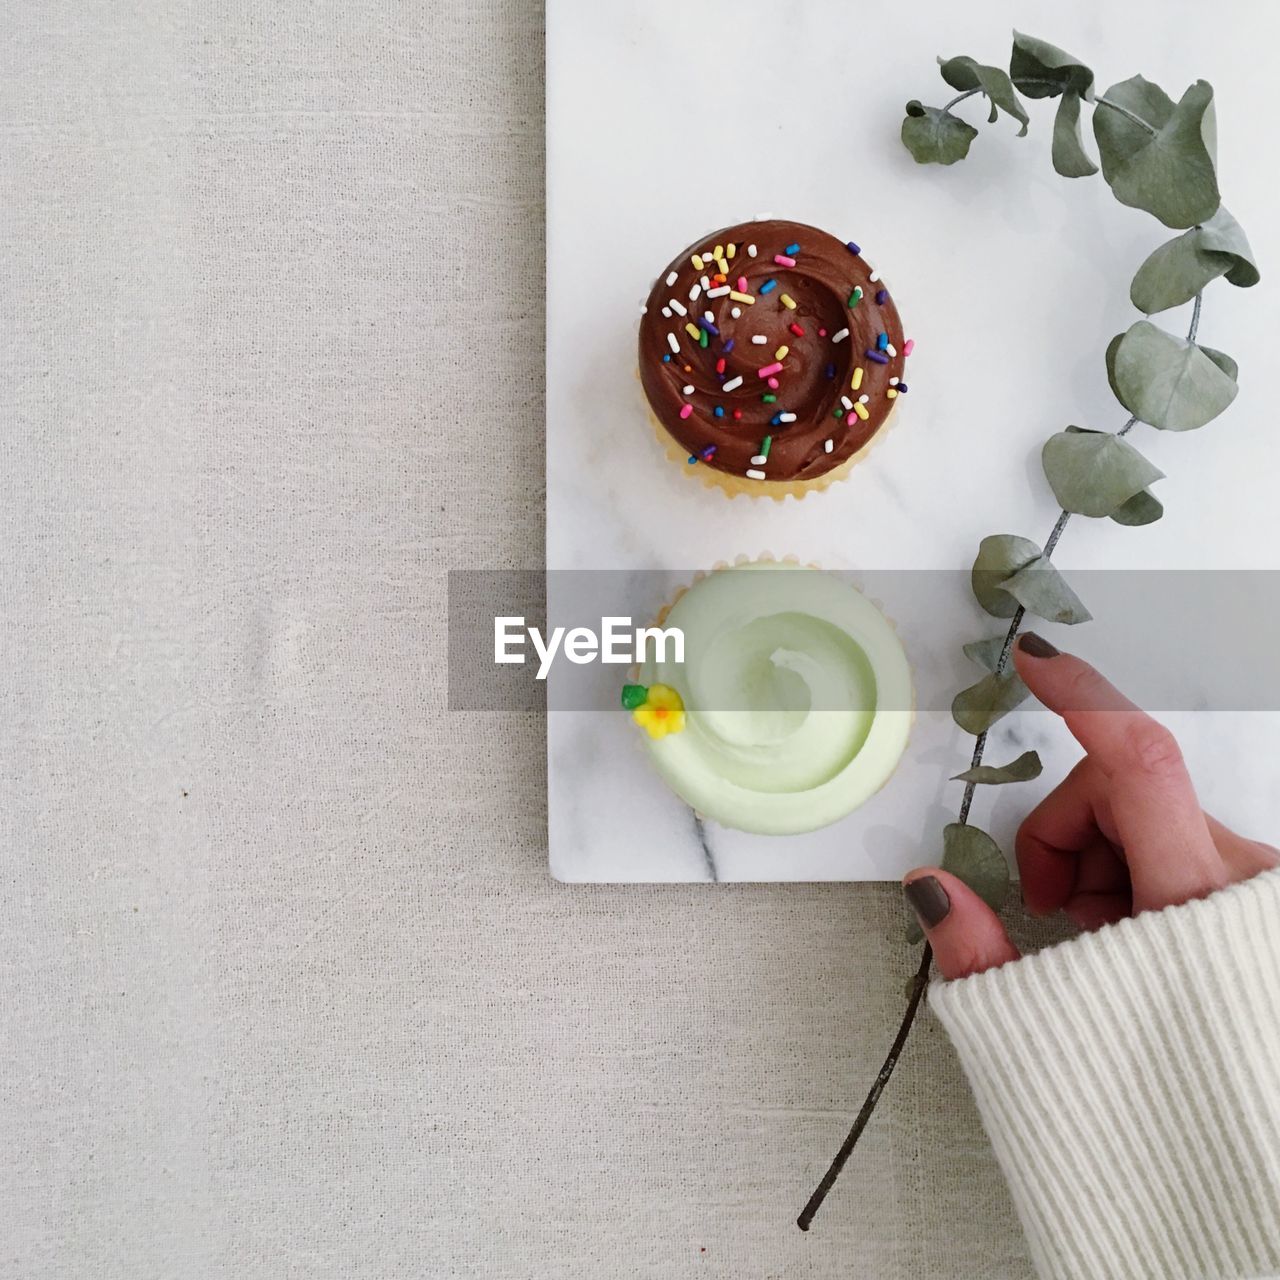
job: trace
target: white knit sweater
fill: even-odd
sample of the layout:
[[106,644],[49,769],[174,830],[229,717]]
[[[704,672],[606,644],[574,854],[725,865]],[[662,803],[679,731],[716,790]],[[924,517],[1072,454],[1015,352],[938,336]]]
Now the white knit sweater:
[[1184,905],[1141,915],[980,975],[932,987],[931,1004],[956,1045],[1010,1187],[1040,1275],[1055,1278],[1272,1277],[1280,1274],[1280,869]]

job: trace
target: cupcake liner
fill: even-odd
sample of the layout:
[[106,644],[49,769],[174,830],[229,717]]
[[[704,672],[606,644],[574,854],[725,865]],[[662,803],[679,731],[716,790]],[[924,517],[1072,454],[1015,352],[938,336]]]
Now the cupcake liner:
[[[719,560],[708,569],[695,572],[689,581],[678,586],[668,600],[656,611],[652,626],[663,627],[671,611],[687,592],[712,575],[756,563],[779,563],[793,565],[820,572],[831,572],[816,562],[803,560],[800,556],[790,553],[779,556],[768,550],[753,555],[737,554],[732,561]],[[893,777],[910,747],[917,720],[916,686],[913,678],[911,684],[911,703],[906,740],[898,763],[871,795],[878,794]],[[901,643],[899,623],[885,610],[882,602],[865,591],[855,580],[852,585],[877,609]],[[722,818],[711,818],[691,804],[690,809],[700,821],[711,821],[722,827],[752,834],[771,834],[756,832],[748,827],[740,827]],[[642,734],[638,732],[634,734],[636,749],[646,757],[648,767],[653,767],[652,757]],[[629,669],[627,678],[631,683],[639,679],[641,666],[638,662]],[[871,797],[864,800],[835,821],[842,821],[864,806]],[[678,799],[684,799],[672,788]]]
[[702,463],[689,464],[689,453],[673,438],[650,408],[646,410],[657,440],[669,460],[679,465],[685,473],[700,481],[704,487],[718,489],[731,499],[741,495],[753,499],[770,499],[780,502],[791,496],[801,501],[811,493],[823,492],[834,484],[847,480],[856,465],[866,458],[897,421],[899,411],[896,403],[874,435],[855,453],[842,463],[821,475],[807,480],[755,480],[724,471]]

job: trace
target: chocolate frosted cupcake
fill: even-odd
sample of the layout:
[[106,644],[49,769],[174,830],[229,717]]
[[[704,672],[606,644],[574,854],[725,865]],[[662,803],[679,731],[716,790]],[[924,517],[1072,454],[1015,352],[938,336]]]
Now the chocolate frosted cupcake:
[[669,455],[702,472],[705,480],[728,492],[780,498],[822,488],[843,477],[882,428],[906,387],[904,368],[910,351],[893,298],[856,245],[800,223],[772,220],[733,225],[704,238],[681,253],[659,277],[649,297],[639,330],[639,376]]

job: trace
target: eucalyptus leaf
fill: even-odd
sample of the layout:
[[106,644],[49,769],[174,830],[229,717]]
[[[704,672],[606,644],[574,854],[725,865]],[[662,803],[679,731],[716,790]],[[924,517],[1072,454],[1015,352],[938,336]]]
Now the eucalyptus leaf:
[[1199,428],[1228,408],[1238,392],[1233,362],[1221,353],[1209,354],[1194,343],[1167,333],[1147,320],[1137,321],[1119,340],[1108,347],[1108,372],[1114,390],[1121,403],[1138,419],[1160,429],[1181,431]]
[[1093,617],[1051,561],[1042,556],[1020,570],[1000,585],[1002,589],[1011,595],[1029,612],[1050,621],[1072,625],[1089,621]]
[[995,120],[997,107],[1020,122],[1019,137],[1026,134],[1029,121],[1027,113],[1016,93],[1009,74],[999,67],[981,64],[966,54],[944,60],[939,59],[942,77],[952,87],[961,91],[981,90],[992,102],[991,122]]
[[998,676],[989,674],[973,685],[959,692],[952,701],[952,718],[962,730],[975,736],[985,732],[994,724],[1019,705],[1029,696],[1029,690],[1011,666]]
[[1201,245],[1207,252],[1226,255],[1232,259],[1232,267],[1225,274],[1227,281],[1236,287],[1251,287],[1260,281],[1261,276],[1253,257],[1253,253],[1246,234],[1241,226],[1225,208],[1220,206],[1214,216],[1200,227]]
[[1098,172],[1098,167],[1085,149],[1080,124],[1081,96],[1072,89],[1063,93],[1055,118],[1052,141],[1052,162],[1056,172],[1065,177],[1074,178],[1092,176]]
[[1234,381],[1238,379],[1239,368],[1237,362],[1229,355],[1206,346],[1201,345],[1200,350],[1216,365]]
[[1013,47],[1010,64],[1010,76],[1019,91],[1032,98],[1052,97],[1069,90],[1087,99],[1091,99],[1095,73],[1072,55],[1049,43],[1015,30],[1013,34]]
[[1115,365],[1120,346],[1126,335],[1122,333],[1115,336],[1108,345],[1105,355],[1106,370],[1109,384],[1114,396],[1123,404],[1124,402],[1116,380]]
[[1029,750],[1007,765],[1000,766],[980,765],[953,776],[952,780],[985,785],[996,785],[1033,780],[1041,774],[1043,767],[1037,751]]
[[1013,616],[1017,609],[1017,602],[1006,592],[1001,589],[1001,584],[1022,567],[1037,560],[1041,555],[1040,547],[1028,539],[1013,535],[989,535],[983,539],[971,570],[971,584],[974,595],[983,609],[993,616],[1007,618]]
[[970,642],[963,645],[963,652],[971,660],[989,672],[994,673],[998,664],[1007,636],[1002,634],[977,641]]
[[1066,511],[1095,518],[1110,516],[1126,502],[1164,474],[1123,438],[1112,434],[1068,430],[1056,434],[1047,441],[1042,452],[1043,467],[1056,499]]
[[1260,278],[1249,243],[1243,230],[1224,206],[1210,220],[1157,248],[1141,266],[1131,285],[1131,299],[1138,309],[1149,315],[1188,302],[1216,278],[1223,276],[1231,283],[1241,287],[1252,287]]
[[906,107],[906,115],[901,128],[901,140],[918,164],[933,163],[949,165],[965,157],[978,131],[961,119],[942,109],[924,106],[917,100],[912,100]]
[[1098,99],[1093,121],[1104,177],[1122,204],[1145,210],[1169,227],[1186,228],[1211,219],[1220,204],[1215,168],[1216,129],[1212,86],[1198,79],[1175,105],[1159,87],[1138,76],[1111,87]]
[[996,842],[985,832],[969,824],[949,823],[944,827],[942,869],[957,877],[976,893],[992,910],[999,910],[1006,900],[1010,885],[1010,876],[1008,863]]
[[1144,490],[1131,498],[1119,508],[1111,514],[1110,518],[1119,524],[1131,527],[1138,527],[1153,523],[1162,517],[1164,509],[1160,501],[1151,494]]

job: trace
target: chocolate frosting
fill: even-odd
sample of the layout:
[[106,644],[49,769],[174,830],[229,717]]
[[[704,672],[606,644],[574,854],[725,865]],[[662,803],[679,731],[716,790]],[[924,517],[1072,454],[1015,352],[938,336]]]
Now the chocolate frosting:
[[[657,278],[639,328],[640,379],[653,411],[669,434],[700,464],[736,475],[779,481],[815,479],[838,466],[860,450],[883,425],[892,410],[905,370],[904,337],[895,304],[857,248],[811,226],[775,219],[726,227],[692,244]],[[865,420],[841,400],[856,404],[864,397]],[[719,292],[726,287],[752,299],[751,303]],[[759,372],[777,363],[783,368],[762,378]],[[868,354],[887,342],[888,349],[877,351],[887,364]],[[858,367],[863,371],[859,388],[851,386]]]

